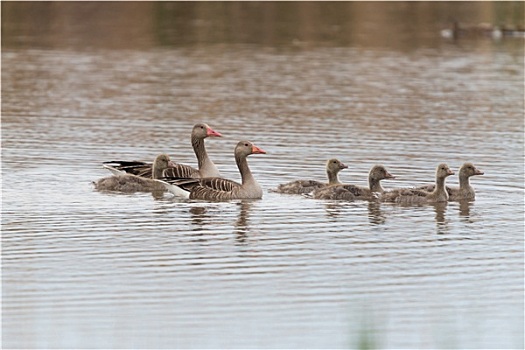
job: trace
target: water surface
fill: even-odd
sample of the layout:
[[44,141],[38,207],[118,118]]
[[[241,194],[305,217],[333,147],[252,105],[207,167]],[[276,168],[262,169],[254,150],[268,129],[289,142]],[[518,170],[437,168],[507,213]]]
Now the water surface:
[[[471,13],[472,21],[512,17],[516,3],[494,9],[492,2],[467,5],[393,4],[374,18],[363,3],[338,5],[322,15],[305,4],[297,7],[305,18],[298,24],[269,4],[262,8],[228,6],[212,22],[211,7],[183,5],[124,4],[122,8],[137,24],[134,40],[115,40],[129,28],[122,15],[103,40],[92,28],[110,25],[98,6],[50,3],[38,32],[25,4],[2,3],[2,331],[4,348],[353,348],[366,345],[387,348],[523,348],[523,160],[524,130],[523,39],[476,38],[452,43],[438,36],[449,15]],[[193,123],[205,121],[225,137],[207,141],[208,151],[226,178],[239,178],[231,153],[240,139],[249,139],[269,153],[249,157],[250,166],[265,192],[262,200],[213,203],[153,197],[149,194],[120,195],[95,192],[90,182],[110,174],[100,166],[102,161],[117,159],[152,160],[159,152],[167,152],[178,162],[196,164],[188,138]],[[445,161],[457,172],[463,162],[472,161],[486,173],[471,180],[477,192],[476,202],[411,207],[363,202],[320,201],[268,192],[279,184],[299,178],[324,179],[324,161],[335,156],[351,166],[339,174],[343,181],[366,186],[367,171],[375,164],[384,164],[398,179],[382,183],[386,189],[433,182],[435,165]],[[228,31],[219,25],[221,18],[250,18],[260,10],[267,15],[267,35],[257,36],[257,25],[239,20],[241,31]],[[429,16],[429,24],[401,25],[406,11]],[[385,43],[379,29],[395,28],[393,42]],[[76,6],[91,8],[90,16],[80,16]],[[307,30],[318,23],[321,33]],[[187,43],[180,33],[193,33]],[[446,181],[457,186],[455,175]],[[237,10],[249,17],[234,17]],[[346,21],[352,13],[356,22]]]

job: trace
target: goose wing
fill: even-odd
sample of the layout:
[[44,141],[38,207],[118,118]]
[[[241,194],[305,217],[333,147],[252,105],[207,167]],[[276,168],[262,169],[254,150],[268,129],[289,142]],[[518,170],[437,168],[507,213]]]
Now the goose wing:
[[170,177],[166,177],[161,180],[173,185],[175,185],[187,191],[193,191],[197,187],[205,188],[209,190],[229,192],[241,186],[238,182],[231,180],[217,177],[203,178],[192,178]]
[[152,162],[150,163],[139,161],[108,161],[103,163],[103,167],[109,170],[116,175],[121,175],[126,173],[144,177],[151,177]]
[[186,165],[178,163],[175,163],[175,166],[167,169],[163,172],[164,177],[169,178],[181,178],[179,179],[188,178],[200,178],[201,176],[199,170],[193,167]]
[[314,180],[296,180],[291,182],[279,185],[274,191],[275,192],[287,194],[306,194],[311,192],[319,188],[326,186],[326,183]]
[[[415,188],[418,190],[422,190],[430,193],[434,191],[435,187],[435,184],[428,184],[430,185],[426,185]],[[459,189],[447,186],[445,186],[447,193],[451,196],[456,193]]]

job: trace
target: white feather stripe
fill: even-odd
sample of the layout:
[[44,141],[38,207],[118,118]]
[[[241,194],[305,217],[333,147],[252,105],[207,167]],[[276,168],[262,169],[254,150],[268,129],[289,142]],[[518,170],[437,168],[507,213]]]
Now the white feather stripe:
[[122,171],[112,166],[111,166],[104,164],[103,163],[103,168],[107,169],[113,174],[119,176],[117,175],[122,175],[127,173],[124,171]]
[[190,192],[183,189],[176,185],[168,183],[164,181],[156,179],[153,180],[156,181],[160,183],[165,187],[167,191],[171,193],[177,197],[184,198],[188,199],[190,196]]

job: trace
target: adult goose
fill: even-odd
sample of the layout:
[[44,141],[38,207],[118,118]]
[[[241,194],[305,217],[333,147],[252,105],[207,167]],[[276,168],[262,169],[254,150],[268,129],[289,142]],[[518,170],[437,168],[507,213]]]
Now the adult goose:
[[342,170],[349,167],[337,159],[329,159],[326,164],[326,172],[328,179],[328,183],[323,182],[314,180],[297,180],[287,183],[279,185],[273,192],[276,192],[286,194],[306,194],[310,193],[315,190],[330,185],[341,184],[338,177],[338,173]]
[[197,179],[188,179],[166,178],[162,180],[169,183],[166,187],[168,190],[177,196],[185,198],[215,201],[222,201],[236,199],[258,199],[262,198],[262,189],[253,176],[247,162],[247,157],[252,154],[263,154],[267,153],[249,141],[240,141],[236,146],[234,152],[236,163],[242,178],[241,183],[218,177],[212,177]]
[[335,185],[317,189],[312,192],[312,197],[316,199],[352,200],[356,199],[371,200],[379,198],[385,191],[381,185],[380,181],[384,179],[394,179],[395,177],[387,171],[385,167],[381,165],[376,165],[370,170],[368,180],[369,184],[369,188],[348,184]]
[[[191,142],[198,161],[198,169],[193,167],[175,162],[175,166],[170,169],[166,176],[186,178],[220,177],[220,172],[212,161],[208,156],[204,143],[204,139],[208,137],[222,137],[220,133],[214,130],[204,123],[199,123],[194,125],[191,135]],[[106,162],[102,165],[116,175],[127,173],[143,177],[152,178],[152,164],[139,161],[112,161]]]
[[385,192],[382,197],[382,201],[394,202],[404,204],[419,204],[443,202],[448,202],[449,196],[445,188],[445,178],[455,173],[449,168],[447,164],[443,163],[436,168],[436,182],[434,190],[431,192],[416,188],[410,189],[402,189]]
[[175,166],[175,165],[166,154],[158,155],[152,165],[152,171],[153,179],[126,173],[111,176],[103,178],[93,183],[97,191],[111,191],[129,193],[139,192],[166,191],[165,187],[157,181],[153,180],[163,178],[168,170]]
[[[452,187],[446,186],[446,190],[449,196],[449,201],[471,200],[475,200],[475,190],[470,184],[469,180],[471,176],[480,175],[484,175],[484,172],[478,169],[474,164],[470,162],[465,162],[462,166],[459,171],[458,178],[459,176],[459,187]],[[418,187],[429,192],[434,190],[435,185],[427,185],[427,186]]]

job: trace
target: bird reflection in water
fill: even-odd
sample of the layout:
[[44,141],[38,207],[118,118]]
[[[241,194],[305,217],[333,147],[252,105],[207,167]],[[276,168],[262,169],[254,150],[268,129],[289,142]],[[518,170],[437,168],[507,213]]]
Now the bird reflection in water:
[[459,201],[459,215],[462,220],[469,223],[473,222],[470,215],[470,208],[472,204],[472,200],[463,200]]
[[439,234],[443,234],[448,233],[448,222],[446,219],[445,214],[448,203],[449,202],[437,202],[432,204],[434,208],[435,212],[435,216],[437,232]]
[[211,219],[210,218],[208,214],[207,216],[207,208],[204,206],[194,206],[189,209],[189,211],[191,215],[191,220],[193,227],[194,225],[193,231],[199,231],[209,223]]
[[163,190],[153,190],[151,193],[153,198],[157,200],[163,199],[166,192]]
[[[367,206],[368,210],[368,217],[371,224],[376,225],[380,225],[385,223],[386,217],[381,209],[381,204],[377,201],[369,201]],[[343,213],[344,209],[349,207],[348,202],[342,201],[335,202],[330,202],[325,205],[325,209],[328,217],[333,218],[337,218]]]
[[329,202],[325,205],[325,209],[329,218],[335,218],[339,217],[342,212],[342,209],[345,205],[343,201],[336,201],[334,202]]
[[374,225],[380,225],[384,224],[386,220],[386,216],[384,214],[381,210],[380,203],[376,201],[369,201],[368,206],[368,214],[369,222]]
[[250,231],[249,213],[251,209],[253,202],[249,200],[243,200],[237,203],[240,208],[238,219],[235,223],[234,231],[236,243],[237,242],[241,244],[246,244],[247,238]]

